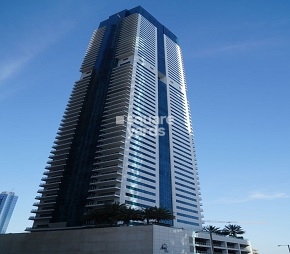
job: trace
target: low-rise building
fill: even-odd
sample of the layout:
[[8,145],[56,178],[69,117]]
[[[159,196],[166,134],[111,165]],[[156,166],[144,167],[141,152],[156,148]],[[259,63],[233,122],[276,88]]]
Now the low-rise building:
[[[159,254],[164,253],[181,254],[200,254],[211,253],[211,243],[209,233],[204,232],[198,233],[184,229],[157,225],[145,225],[141,226],[127,226],[99,228],[84,228],[61,230],[48,230],[28,233],[6,234],[0,235],[0,239],[1,253],[10,254],[29,254],[33,253],[42,254],[52,253],[67,254],[77,253],[88,254],[98,253],[99,254]],[[248,240],[222,236],[212,235],[214,249],[214,253],[233,254],[252,254],[250,242]]]

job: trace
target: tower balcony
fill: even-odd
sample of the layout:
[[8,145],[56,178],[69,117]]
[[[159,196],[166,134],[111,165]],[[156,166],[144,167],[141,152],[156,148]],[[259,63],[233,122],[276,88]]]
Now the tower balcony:
[[51,193],[56,192],[60,189],[58,188],[55,188],[51,189],[40,189],[36,192],[41,193]]
[[69,127],[60,127],[58,132],[56,133],[59,135],[64,136],[62,135],[74,134],[76,129],[76,127],[71,126]]
[[55,138],[55,139],[59,140],[62,139],[66,139],[70,137],[73,137],[75,133],[76,132],[68,132],[66,133],[57,134]]
[[[57,175],[55,176],[43,177],[42,176],[41,181],[47,181],[47,182],[51,181],[55,181],[60,182],[60,180],[63,176],[61,175]],[[57,181],[58,179],[59,181]]]
[[114,166],[114,165],[122,163],[124,161],[120,158],[114,158],[106,160],[105,160],[94,162],[96,163],[92,164],[98,168],[104,168]]
[[61,126],[65,125],[66,124],[72,123],[73,122],[77,122],[77,121],[79,117],[78,115],[76,116],[68,116],[64,115],[61,121]]
[[[120,185],[113,184],[109,185],[103,185],[98,187],[94,186],[95,187],[97,188],[89,190],[89,192],[97,194],[100,193],[108,193],[108,191],[111,191],[116,192],[121,190],[121,189]],[[93,197],[89,197],[87,198],[91,198]]]
[[107,96],[107,101],[115,100],[119,98],[122,98],[130,96],[130,91],[124,90],[123,91],[122,90],[112,93],[108,93]]
[[[122,183],[121,182],[121,178],[118,178],[112,177],[110,178],[105,178],[100,180],[94,181],[96,182],[91,182],[90,185],[91,186],[97,185],[98,187],[96,188],[100,188],[100,186],[110,185],[114,185]],[[97,189],[92,188],[89,190],[94,191]]]
[[122,176],[122,172],[118,171],[109,171],[107,172],[97,173],[97,175],[95,175],[95,174],[91,176],[92,179],[96,179],[99,180],[104,179],[110,177],[115,177],[116,179],[121,177]]
[[[71,143],[73,138],[72,136],[70,137],[64,137],[60,138],[59,136],[59,138],[57,137],[55,141],[53,143],[58,146],[63,145],[67,145],[67,143]],[[53,148],[55,147],[57,146],[53,146]]]
[[116,120],[116,116],[114,117],[109,118],[111,119],[107,119],[102,121],[101,130],[105,130],[109,129],[113,127],[119,126],[120,127],[126,128],[127,122],[125,118],[124,120],[124,124],[117,123]]
[[105,137],[101,137],[98,143],[98,144],[102,145],[101,144],[111,143],[120,141],[124,141],[126,136],[124,134],[125,131],[123,131],[123,134],[118,136],[118,135],[111,136]]
[[50,219],[53,217],[50,215],[43,215],[42,217],[36,216],[31,216],[30,215],[29,220],[45,220]]
[[128,92],[126,95],[122,96],[118,96],[115,98],[110,97],[106,99],[105,106],[114,105],[115,105],[114,103],[118,104],[119,103],[128,103],[130,99],[130,95]]
[[53,159],[55,158],[48,160],[47,164],[50,164],[51,166],[58,165],[56,166],[61,165],[65,165],[66,163],[67,157],[63,158],[57,159]]
[[117,140],[114,142],[104,142],[106,143],[102,142],[102,143],[97,145],[97,147],[101,152],[106,151],[110,149],[112,149],[116,147],[121,148],[122,148],[126,145],[125,144],[124,140]]
[[103,161],[111,160],[115,158],[117,159],[124,156],[124,153],[123,153],[119,151],[124,149],[110,149],[113,151],[106,153],[102,151],[102,153],[101,153],[95,157],[96,162],[100,161],[98,160],[102,161],[105,160]]
[[114,193],[102,193],[104,194],[100,194],[97,196],[91,197],[87,199],[97,201],[105,200],[109,198],[114,198],[112,199],[120,198],[120,194]]
[[84,101],[85,97],[85,95],[80,95],[82,96],[71,97],[68,102],[67,106],[76,105],[82,105]]
[[59,131],[60,129],[69,128],[74,128],[72,127],[76,126],[78,120],[78,116],[76,117],[69,119],[71,118],[63,118],[60,124]]
[[125,123],[123,124],[117,124],[116,121],[116,117],[115,120],[115,124],[112,123],[108,124],[103,124],[101,128],[101,133],[110,133],[120,130],[124,130],[126,129],[126,125]]
[[84,96],[85,96],[86,92],[86,89],[73,89],[71,95],[70,94],[70,99],[77,97]]
[[116,110],[122,109],[123,110],[128,110],[128,102],[123,102],[123,101],[115,104],[111,103],[112,104],[107,104],[104,109],[104,112],[112,112]]
[[54,177],[58,176],[64,171],[63,167],[67,164],[62,164],[62,165],[46,166],[45,168],[50,170],[44,172],[43,174],[48,176],[51,177],[49,176]]
[[[43,200],[40,202],[35,202],[34,201],[33,206],[37,206],[38,207],[43,206],[52,205],[56,203],[56,201],[54,200],[57,195],[55,195],[50,197],[53,197],[53,200],[48,200],[48,201],[46,200],[45,202],[45,198],[47,197],[43,197]],[[39,198],[40,200],[42,199],[40,198]]]
[[58,152],[60,153],[54,152],[54,154],[50,155],[48,158],[52,159],[56,161],[56,160],[65,159],[66,159],[68,154],[70,153],[68,152],[60,152],[62,151]]
[[82,103],[76,103],[74,104],[68,104],[65,109],[65,111],[68,111],[78,109],[82,109],[83,105]]
[[128,105],[129,101],[129,97],[125,98],[121,98],[115,101],[106,101],[105,105],[105,109],[109,109],[108,110],[112,108],[119,107],[123,107]]
[[56,149],[53,148],[50,152],[52,154],[68,154],[70,150],[71,147],[69,146],[67,147],[59,147]]
[[55,209],[51,208],[45,208],[40,210],[38,209],[33,209],[32,208],[31,213],[39,214],[40,213],[46,213],[51,212]]
[[126,109],[120,108],[116,108],[116,109],[109,111],[107,111],[107,110],[103,112],[103,119],[112,119],[112,118],[116,119],[116,116],[123,116],[128,115],[128,110]]
[[51,182],[47,181],[49,182],[39,184],[39,187],[48,187],[57,186],[55,187],[60,186],[58,185],[62,182],[60,181]]
[[96,168],[92,170],[92,172],[96,172],[109,171],[116,170],[121,171],[123,168],[122,164],[116,164],[112,165],[101,167]]
[[118,153],[122,153],[122,155],[125,148],[125,146],[115,146],[117,147],[113,147],[109,148],[96,151],[95,159],[97,160],[101,158],[102,157],[112,154]]

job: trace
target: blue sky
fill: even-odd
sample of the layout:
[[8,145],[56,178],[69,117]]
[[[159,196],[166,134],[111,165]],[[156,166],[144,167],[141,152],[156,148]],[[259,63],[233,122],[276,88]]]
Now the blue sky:
[[[203,205],[205,220],[235,221],[245,229],[246,235],[261,254],[278,254],[287,253],[287,247],[277,247],[278,244],[290,244],[289,230],[290,224],[290,189],[289,185],[290,173],[290,98],[290,2],[286,0],[273,1],[251,0],[238,1],[226,0],[159,1],[115,0],[98,1],[94,0],[74,1],[24,1],[2,1],[0,12],[0,120],[0,191],[13,191],[20,196],[7,232],[21,232],[32,224],[28,220],[49,153],[73,84],[80,76],[79,69],[93,30],[98,27],[99,23],[110,15],[119,11],[141,5],[178,36],[183,53],[194,131]],[[225,223],[208,223],[222,228]]]

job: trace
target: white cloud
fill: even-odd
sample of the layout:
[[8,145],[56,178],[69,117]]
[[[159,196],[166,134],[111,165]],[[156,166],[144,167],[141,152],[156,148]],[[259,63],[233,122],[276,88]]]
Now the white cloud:
[[267,193],[267,194],[259,192],[256,192],[254,193],[250,195],[249,194],[249,199],[255,200],[260,199],[264,200],[277,199],[284,198],[288,198],[288,197],[286,193]]
[[222,198],[215,201],[214,203],[225,204],[235,204],[253,201],[256,200],[274,200],[278,199],[289,198],[289,196],[285,193],[281,192],[265,193],[258,191],[250,194],[246,197],[242,198]]
[[[52,25],[48,28],[39,27],[37,31],[32,32],[24,38],[19,38],[19,41],[22,41],[18,48],[11,49],[11,53],[17,51],[14,55],[10,53],[7,55],[6,59],[2,57],[0,64],[0,86],[4,84],[4,81],[8,79],[25,67],[25,66],[42,52],[48,48],[61,38],[65,34],[71,29],[73,23],[67,22],[62,23],[57,26]],[[46,30],[44,34],[42,30]]]
[[264,46],[268,46],[280,43],[280,41],[276,39],[267,38],[265,39],[257,40],[253,40],[237,42],[229,43],[224,45],[216,46],[209,48],[197,50],[196,52],[193,52],[193,56],[196,57],[208,57],[226,53],[238,53],[258,49]]
[[0,84],[1,86],[1,82],[7,79],[13,75],[15,73],[25,66],[36,54],[30,54],[26,55],[23,55],[17,58],[12,58],[1,64],[0,69]]

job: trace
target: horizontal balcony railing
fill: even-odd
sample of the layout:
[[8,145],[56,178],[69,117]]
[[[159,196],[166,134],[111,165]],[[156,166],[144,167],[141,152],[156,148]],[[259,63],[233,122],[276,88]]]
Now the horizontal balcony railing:
[[47,177],[46,175],[46,177],[42,177],[41,180],[42,181],[54,181],[59,180],[63,177],[62,174],[59,175]]
[[94,179],[100,179],[108,177],[117,177],[122,175],[122,172],[118,171],[113,171],[115,172],[109,171],[111,172],[103,172],[96,175],[92,175],[91,178]]
[[[121,183],[121,179],[113,178],[109,179],[105,179],[99,180],[95,182],[91,182],[90,185],[91,186],[97,185],[99,186],[108,184],[112,184]],[[91,188],[90,190],[92,190]]]
[[62,137],[64,138],[58,137],[60,138],[56,138],[56,139],[53,143],[57,145],[63,145],[69,143],[73,142],[72,141],[73,137]]
[[98,160],[106,160],[104,161],[110,160],[115,158],[119,158],[123,156],[124,154],[124,153],[116,151],[117,152],[108,153],[106,154],[104,153],[100,155],[96,155],[95,159],[97,163]]
[[118,194],[103,194],[105,195],[101,195],[93,197],[93,200],[97,200],[98,202],[98,200],[102,200],[110,198],[118,198],[121,196]]
[[53,211],[55,209],[51,208],[45,209],[47,208],[43,209],[39,210],[41,209],[33,209],[32,208],[31,213],[36,213],[34,214],[40,213],[47,212],[45,213]]
[[[118,185],[105,186],[107,185],[99,187],[98,187],[95,189],[91,189],[90,192],[97,193],[105,193],[109,191],[120,191],[121,187]],[[89,199],[94,197],[88,197],[88,199]]]
[[114,103],[128,103],[130,98],[129,94],[129,92],[127,96],[125,96],[116,98],[115,100],[107,98],[105,104],[105,106],[114,105]]
[[[35,202],[34,201],[33,206],[43,206],[52,205],[56,203],[56,201],[48,201],[44,202]],[[52,200],[54,200],[57,195],[52,196],[55,198]],[[43,199],[44,201],[46,197],[43,197]]]
[[116,147],[111,147],[106,149],[98,150],[96,152],[95,158],[96,160],[108,155],[111,154],[119,153],[120,151],[122,154],[125,148],[125,146],[118,146]]
[[110,165],[96,168],[91,171],[95,172],[99,172],[104,171],[114,170],[116,169],[120,171],[120,169],[121,171],[123,167],[122,164],[112,164],[114,165]]
[[112,158],[114,159],[106,160],[105,162],[105,160],[93,162],[95,163],[93,165],[97,167],[95,168],[101,168],[110,167],[114,165],[119,164],[124,161],[120,158]]
[[66,147],[60,147],[56,149],[53,148],[50,152],[52,154],[61,154],[65,155],[63,154],[68,154],[70,149],[70,146]]
[[47,187],[58,186],[61,182],[62,181],[58,181],[54,182],[48,182],[39,184],[39,187]]
[[29,220],[44,220],[52,218],[52,216],[51,215],[46,215],[48,216],[39,217],[35,216],[31,216],[30,215]]
[[85,95],[86,93],[86,89],[75,89],[77,90],[73,90],[70,96],[70,98],[82,95]]
[[45,166],[47,167],[44,167],[50,171],[46,171],[42,174],[46,175],[53,176],[51,175],[57,176],[62,172],[64,171],[63,167],[67,164],[60,164],[62,165]]
[[52,148],[58,151],[58,150],[69,149],[70,149],[70,147],[72,143],[71,139],[70,141],[62,144],[56,144],[52,146]]
[[125,135],[119,135],[121,133],[117,133],[118,135],[105,137],[101,137],[100,142],[99,140],[99,144],[111,143],[115,142],[122,141],[125,139]]
[[50,154],[48,158],[49,158],[55,161],[59,160],[66,159],[68,154],[70,153],[68,152],[64,153],[55,153],[51,155]]
[[58,132],[57,133],[58,135],[62,135],[67,134],[75,133],[76,127],[74,126],[72,127],[67,128],[65,127],[60,127]]
[[107,98],[106,101],[113,100],[120,98],[122,98],[130,96],[130,91],[125,90],[121,91],[123,90],[113,93],[107,94]]
[[117,147],[123,148],[125,143],[123,139],[119,140],[114,141],[116,142],[107,142],[109,143],[105,142],[107,143],[98,144],[97,147],[97,148],[101,149],[98,151],[106,151],[114,148]]
[[51,193],[56,192],[60,189],[58,188],[55,188],[51,189],[40,189],[36,192],[41,193]]
[[123,112],[127,112],[128,114],[128,106],[125,106],[125,105],[121,107],[108,108],[106,109],[105,107],[103,114],[108,115],[117,114],[115,113]]
[[196,246],[197,245],[201,245],[204,246],[209,245],[210,247],[210,244],[205,242],[203,242],[195,241]]
[[116,118],[116,116],[127,116],[128,114],[128,110],[123,109],[119,108],[120,109],[116,109],[116,111],[112,112],[105,112],[104,110],[102,120],[106,120],[114,118],[115,120]]
[[58,165],[67,163],[66,162],[67,158],[62,158],[60,159],[52,159],[47,161],[47,164],[51,164],[52,165],[53,164]]
[[84,93],[79,96],[75,95],[74,97],[74,95],[70,96],[69,100],[68,101],[67,106],[69,106],[76,103],[81,104],[82,104],[85,98],[85,94],[84,96],[85,93]]
[[126,129],[126,125],[124,124],[120,124],[114,123],[116,124],[111,124],[111,126],[106,125],[102,125],[101,129],[101,133],[111,133],[117,131],[123,130],[124,132]]
[[116,91],[122,90],[126,91],[124,90],[130,91],[131,84],[129,83],[129,79],[123,79],[125,80],[119,79],[120,80],[111,82],[110,87],[108,89],[108,93],[114,93]]

